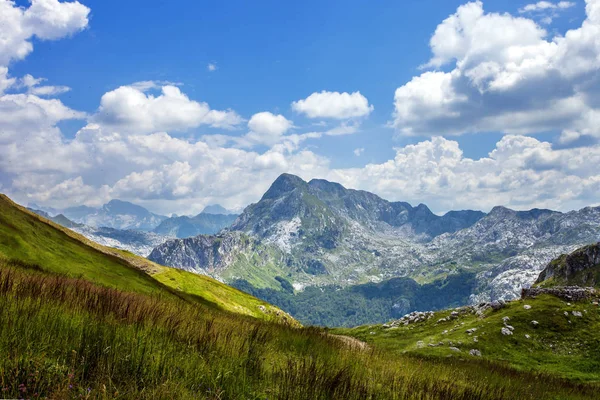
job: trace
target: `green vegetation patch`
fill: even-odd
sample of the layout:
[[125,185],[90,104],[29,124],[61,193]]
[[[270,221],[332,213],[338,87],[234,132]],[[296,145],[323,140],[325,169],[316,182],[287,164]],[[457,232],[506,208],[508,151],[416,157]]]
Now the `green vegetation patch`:
[[[380,325],[364,326],[352,329],[335,329],[335,333],[353,336],[370,344],[381,350],[401,354],[415,354],[434,358],[479,359],[479,355],[470,355],[472,349],[480,352],[482,359],[506,364],[523,371],[538,371],[578,381],[589,381],[600,382],[600,308],[588,302],[570,303],[549,295],[544,295],[534,299],[528,299],[511,302],[504,308],[497,311],[487,310],[482,317],[469,310],[448,310],[434,313],[432,317],[424,321],[391,327]],[[459,314],[455,317],[451,316],[452,311]]]

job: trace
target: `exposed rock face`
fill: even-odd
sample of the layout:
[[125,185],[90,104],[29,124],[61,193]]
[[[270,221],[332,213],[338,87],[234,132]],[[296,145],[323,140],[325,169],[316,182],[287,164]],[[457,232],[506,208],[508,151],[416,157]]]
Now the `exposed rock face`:
[[558,297],[567,301],[583,301],[597,298],[600,296],[600,292],[592,288],[586,287],[586,288],[575,286],[569,287],[557,287],[543,288],[535,287],[523,289],[521,297],[524,299],[533,297],[544,294],[549,294]]
[[185,270],[217,277],[236,262],[240,256],[253,255],[255,263],[267,263],[272,262],[272,253],[267,252],[264,247],[251,238],[240,232],[226,232],[215,236],[201,235],[191,238],[170,240],[155,248],[147,258],[162,265],[173,265]]
[[103,245],[129,251],[146,258],[152,251],[156,247],[170,239],[170,237],[156,234],[151,232],[128,230],[122,230],[102,227],[100,228],[95,228],[79,224],[76,226],[68,226],[61,223],[61,225],[65,226],[95,242]]
[[583,247],[567,255],[563,254],[558,258],[550,262],[540,274],[535,284],[554,285],[575,284],[581,286],[600,286],[600,242],[595,244]]

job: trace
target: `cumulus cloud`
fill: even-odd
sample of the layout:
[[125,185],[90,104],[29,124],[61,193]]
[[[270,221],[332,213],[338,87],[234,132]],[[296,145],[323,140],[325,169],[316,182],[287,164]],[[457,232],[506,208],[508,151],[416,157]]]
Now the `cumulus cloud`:
[[469,208],[488,210],[495,205],[504,205],[520,209],[536,207],[568,210],[598,203],[597,193],[600,193],[600,174],[595,166],[600,164],[600,146],[555,150],[550,143],[524,136],[507,135],[500,140],[493,151],[486,157],[476,160],[465,157],[457,142],[440,137],[396,149],[396,158],[380,164],[370,164],[362,168],[332,170],[329,177],[350,187],[373,191],[388,199],[407,201],[417,204],[422,202],[439,211]]
[[374,108],[360,92],[346,93],[322,91],[313,93],[305,99],[299,100],[292,103],[292,109],[297,112],[305,115],[310,118],[321,118],[344,119],[364,117],[370,114]]
[[147,92],[151,89],[155,89],[155,85],[148,82],[143,82],[132,86],[122,86],[103,95],[97,113],[93,116],[92,121],[120,132],[135,132],[182,131],[202,125],[208,125],[213,127],[230,129],[240,124],[243,120],[238,114],[231,110],[222,111],[211,109],[207,103],[191,100],[175,85],[165,85],[161,87],[161,93],[157,96]]
[[248,123],[250,131],[244,138],[254,144],[262,144],[271,146],[280,141],[282,136],[293,126],[293,123],[281,115],[276,115],[269,112],[260,112],[252,116]]
[[466,3],[438,26],[430,41],[433,56],[425,67],[451,67],[441,71],[426,71],[396,90],[394,100],[395,110],[393,124],[402,135],[431,135],[497,131],[522,134],[558,130],[578,130],[585,134],[600,136],[600,130],[590,122],[597,119],[600,79],[600,0],[586,0],[586,19],[579,28],[569,30],[562,36],[548,37],[548,33],[531,19],[496,13],[485,13],[481,1]]
[[357,157],[362,155],[363,154],[365,149],[363,148],[356,148],[353,152]]
[[217,64],[215,63],[210,63],[207,65],[207,69],[209,72],[213,72],[217,70],[218,68]]
[[31,5],[27,8],[18,7],[13,0],[0,0],[0,25],[2,32],[2,38],[0,42],[0,65],[8,65],[10,61],[23,59],[34,49],[31,40],[34,36],[42,40],[56,40],[76,33],[87,27],[90,9],[78,2],[60,2],[56,0],[31,0]]
[[[234,209],[258,200],[275,178],[285,171],[305,178],[324,177],[352,188],[370,190],[388,199],[427,203],[436,211],[470,208],[489,209],[497,203],[517,208],[546,207],[565,210],[597,203],[600,190],[600,146],[595,142],[581,147],[584,138],[597,137],[600,124],[598,68],[600,63],[600,0],[587,1],[587,17],[582,26],[550,40],[546,31],[530,19],[502,14],[486,14],[480,1],[466,4],[439,26],[431,40],[432,56],[428,67],[444,69],[424,72],[396,91],[394,123],[403,134],[429,134],[433,138],[396,149],[394,159],[358,168],[331,169],[328,159],[308,149],[305,140],[357,132],[361,120],[374,109],[360,93],[319,92],[291,104],[294,110],[310,118],[335,119],[335,123],[318,124],[320,131],[296,133],[292,122],[283,116],[268,112],[255,113],[248,122],[248,133],[242,136],[220,135],[181,138],[174,133],[202,126],[228,128],[245,122],[235,112],[214,110],[204,103],[190,99],[176,83],[145,81],[118,88],[103,95],[93,116],[70,108],[53,96],[68,91],[68,87],[45,85],[45,80],[28,75],[14,79],[0,62],[0,187],[21,201],[33,201],[61,207],[80,204],[99,205],[112,198],[125,198],[164,213],[196,213],[209,203],[219,203]],[[12,29],[7,42],[0,43],[0,57],[7,61],[23,58],[31,51],[31,38],[56,39],[86,28],[88,11],[83,14],[80,3],[61,3],[55,0],[37,0],[27,9],[17,8],[12,1],[0,0],[0,24],[8,14]],[[495,130],[522,133],[556,129],[563,130],[556,146],[527,136],[506,135],[487,156],[476,160],[465,157],[458,143],[436,134]],[[71,139],[64,136],[59,127],[62,120],[83,119],[89,122]],[[23,17],[32,8],[28,21],[35,21],[35,29]],[[365,149],[357,148],[353,153],[361,155]]]

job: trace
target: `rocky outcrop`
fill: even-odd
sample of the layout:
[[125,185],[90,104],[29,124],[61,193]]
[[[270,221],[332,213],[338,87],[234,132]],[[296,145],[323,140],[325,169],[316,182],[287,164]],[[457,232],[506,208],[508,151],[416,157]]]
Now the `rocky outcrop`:
[[240,232],[226,232],[216,235],[200,235],[193,238],[170,240],[155,248],[147,258],[161,265],[171,266],[193,272],[219,277],[228,268],[241,259],[251,258],[255,266],[279,263],[283,262],[278,256],[277,250],[262,244]]
[[576,250],[568,255],[564,254],[549,263],[539,276],[535,283],[537,284],[556,285],[575,284],[579,286],[600,286],[600,242]]
[[600,297],[600,292],[594,288],[586,287],[570,286],[572,287],[555,287],[545,288],[535,287],[523,289],[521,295],[522,299],[535,297],[539,295],[549,294],[567,301],[584,301],[594,299]]

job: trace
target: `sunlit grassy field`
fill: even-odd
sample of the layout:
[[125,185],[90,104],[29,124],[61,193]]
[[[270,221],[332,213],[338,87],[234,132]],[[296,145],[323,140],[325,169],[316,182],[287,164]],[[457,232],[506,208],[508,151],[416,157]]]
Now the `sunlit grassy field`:
[[464,399],[541,399],[594,398],[598,386],[573,383],[544,374],[521,372],[488,361],[448,359],[439,360],[405,356],[374,348],[359,348],[315,328],[295,328],[280,324],[265,322],[182,301],[126,292],[95,285],[85,280],[48,274],[27,266],[3,263],[0,272],[0,386],[6,398],[133,398],[292,399],[428,399],[441,398]]

